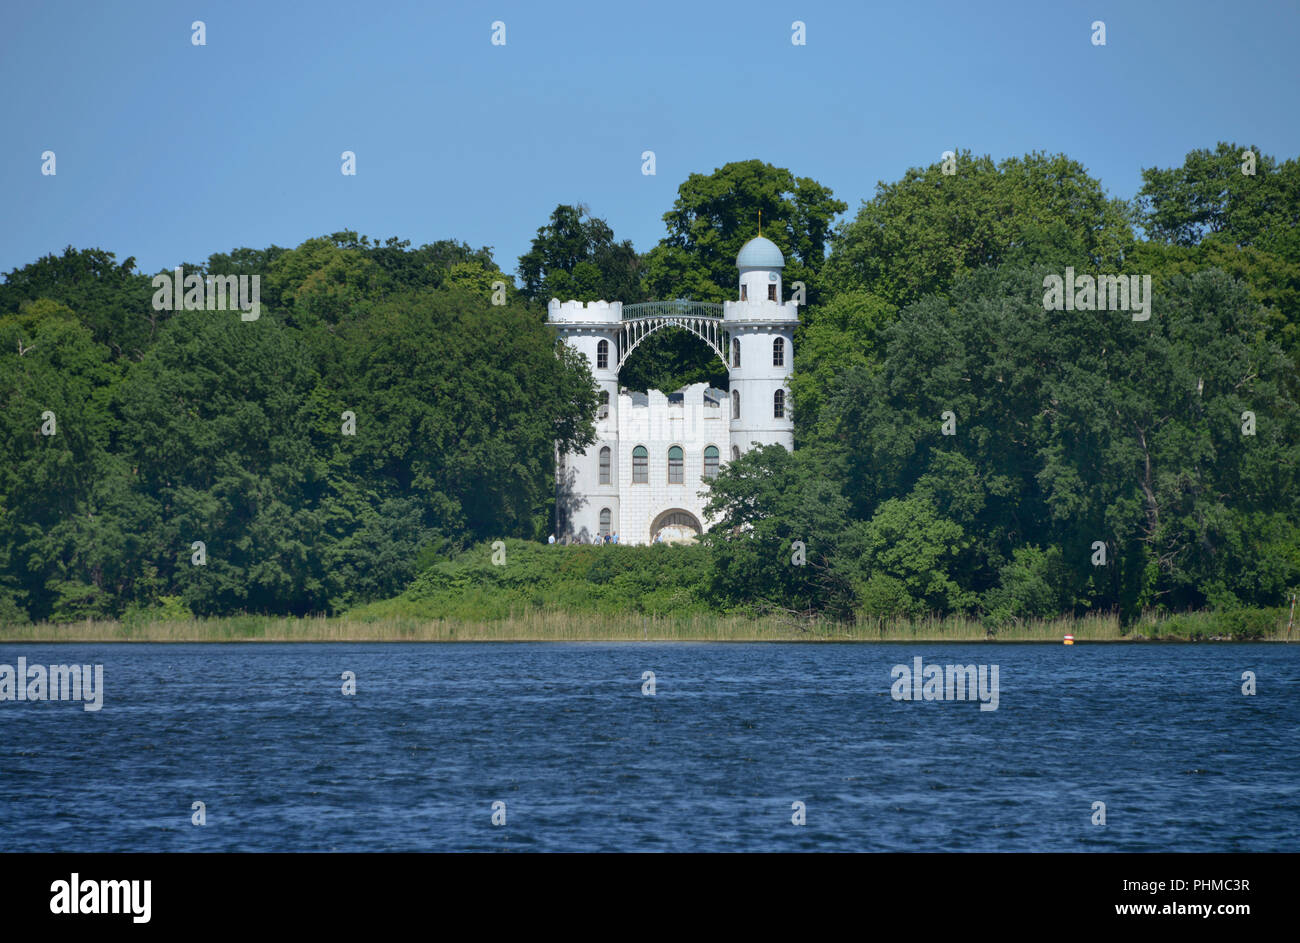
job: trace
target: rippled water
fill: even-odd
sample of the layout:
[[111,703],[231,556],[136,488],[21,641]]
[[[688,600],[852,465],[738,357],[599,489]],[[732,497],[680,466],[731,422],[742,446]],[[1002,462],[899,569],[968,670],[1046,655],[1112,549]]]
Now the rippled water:
[[[1293,851],[1300,847],[1300,645],[726,644],[524,644],[0,645],[0,664],[104,664],[104,708],[94,713],[68,702],[0,702],[0,846],[4,851],[391,850],[956,850]],[[981,712],[976,702],[894,701],[890,668],[920,655],[926,664],[998,664],[999,709]],[[1258,694],[1243,696],[1241,675],[1256,673]],[[207,825],[190,824],[195,801],[206,803]],[[342,695],[344,671],[356,672],[356,696]],[[795,800],[806,804],[806,826],[791,824]],[[1106,802],[1106,826],[1091,824],[1096,801]],[[655,672],[655,696],[642,695],[642,674]],[[491,823],[495,801],[505,802],[505,826]]]

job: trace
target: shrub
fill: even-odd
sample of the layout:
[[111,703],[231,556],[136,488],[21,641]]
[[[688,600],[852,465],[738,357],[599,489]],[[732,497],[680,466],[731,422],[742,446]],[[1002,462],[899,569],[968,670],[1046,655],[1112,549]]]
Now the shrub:
[[920,607],[908,592],[901,580],[883,573],[874,573],[859,588],[857,593],[862,613],[874,619],[881,619],[920,613]]

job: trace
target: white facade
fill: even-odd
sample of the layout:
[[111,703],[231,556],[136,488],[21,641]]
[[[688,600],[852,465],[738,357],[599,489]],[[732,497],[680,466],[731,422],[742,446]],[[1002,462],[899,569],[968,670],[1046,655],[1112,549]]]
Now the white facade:
[[596,425],[596,442],[584,452],[557,456],[557,537],[589,541],[606,533],[616,533],[620,543],[646,544],[657,539],[669,541],[691,539],[713,523],[705,518],[702,480],[711,470],[758,445],[775,443],[794,449],[788,382],[793,366],[793,331],[798,322],[797,303],[782,301],[781,271],[785,263],[778,247],[760,236],[746,244],[738,257],[740,300],[725,302],[718,338],[725,350],[730,389],[710,390],[703,382],[669,395],[654,390],[646,394],[620,391],[617,374],[628,338],[621,302],[549,302],[548,319],[563,341],[587,356],[602,402]]

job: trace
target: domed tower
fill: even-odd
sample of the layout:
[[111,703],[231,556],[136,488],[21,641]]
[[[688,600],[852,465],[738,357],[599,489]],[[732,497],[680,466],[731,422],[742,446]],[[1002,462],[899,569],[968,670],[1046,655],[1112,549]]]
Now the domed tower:
[[562,341],[587,357],[601,400],[595,425],[596,440],[585,452],[557,456],[557,530],[559,535],[589,540],[597,535],[620,532],[618,384],[619,344],[622,302],[595,301],[585,304],[575,301],[563,302],[553,299],[548,305],[548,320]]
[[724,320],[730,336],[728,355],[731,418],[730,429],[731,459],[758,445],[779,444],[793,451],[793,425],[788,381],[793,369],[793,334],[798,322],[798,303],[783,301],[782,286],[783,255],[774,243],[760,235],[743,245],[736,262],[739,272],[739,300],[724,303]]

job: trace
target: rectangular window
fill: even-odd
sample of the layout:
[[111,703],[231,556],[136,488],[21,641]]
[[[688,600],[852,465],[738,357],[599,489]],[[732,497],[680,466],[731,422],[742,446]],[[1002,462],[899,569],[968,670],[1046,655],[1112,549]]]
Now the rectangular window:
[[776,301],[777,299],[776,292],[778,287],[774,284],[768,284],[768,301]]
[[741,295],[740,300],[744,301],[747,300],[747,285],[742,283],[741,288]]

